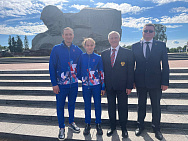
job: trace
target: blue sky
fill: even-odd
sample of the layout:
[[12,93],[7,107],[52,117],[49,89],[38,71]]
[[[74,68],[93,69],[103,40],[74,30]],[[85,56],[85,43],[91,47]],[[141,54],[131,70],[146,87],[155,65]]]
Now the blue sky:
[[42,32],[44,32],[48,29],[46,27],[40,19],[40,14],[43,8],[48,5],[54,5],[61,9],[63,13],[78,13],[82,8],[86,7],[90,7],[113,8],[121,11],[122,15],[122,33],[121,44],[130,45],[140,40],[142,36],[142,29],[145,23],[164,24],[167,28],[166,35],[167,33],[167,47],[174,47],[183,46],[187,44],[188,38],[188,0],[0,0],[0,45],[4,46],[8,46],[8,39],[9,35],[13,36],[20,35],[23,41],[25,35],[27,35],[29,40],[29,45],[31,48],[31,42],[35,35]]

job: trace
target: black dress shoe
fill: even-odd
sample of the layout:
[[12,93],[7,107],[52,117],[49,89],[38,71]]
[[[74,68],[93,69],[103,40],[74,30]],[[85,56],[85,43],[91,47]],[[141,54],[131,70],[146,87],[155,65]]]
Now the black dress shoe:
[[155,134],[155,136],[158,140],[162,140],[163,138],[163,136],[161,132],[160,131],[156,131]]
[[90,134],[90,130],[91,128],[90,124],[86,124],[85,128],[83,132],[84,135],[86,135]]
[[128,133],[125,129],[125,131],[122,131],[122,137],[124,138],[128,138]]
[[138,136],[140,136],[142,132],[144,129],[145,128],[137,128],[135,131],[135,135]]
[[97,134],[98,135],[103,135],[103,130],[102,132],[101,124],[96,124]]
[[113,133],[115,130],[114,128],[114,130],[110,129],[108,129],[107,134],[108,137],[110,137]]

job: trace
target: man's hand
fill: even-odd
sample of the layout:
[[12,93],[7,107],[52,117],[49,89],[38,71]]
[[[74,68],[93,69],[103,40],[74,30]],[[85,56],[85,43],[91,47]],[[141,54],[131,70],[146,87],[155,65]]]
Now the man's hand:
[[60,90],[58,85],[54,86],[53,87],[53,91],[55,94],[59,94]]
[[131,93],[132,89],[126,89],[127,96],[128,95]]
[[101,95],[102,97],[105,93],[105,90],[101,90]]
[[162,85],[161,86],[162,91],[164,91],[168,89],[168,86]]

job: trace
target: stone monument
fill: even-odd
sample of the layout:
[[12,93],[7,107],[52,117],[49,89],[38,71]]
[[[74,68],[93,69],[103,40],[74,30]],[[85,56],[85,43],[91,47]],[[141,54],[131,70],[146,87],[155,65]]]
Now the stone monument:
[[83,39],[89,37],[93,38],[96,42],[96,48],[97,52],[100,52],[105,49],[109,47],[108,38],[108,33],[114,30],[115,31],[119,32],[121,36],[122,31],[121,28],[122,21],[121,20],[121,12],[117,10],[109,8],[85,8],[80,11],[81,12],[75,13],[64,13],[59,9],[55,6],[49,5],[44,8],[41,14],[41,18],[40,18],[47,27],[48,29],[46,32],[37,34],[32,41],[32,49],[34,50],[45,49],[52,49],[54,45],[59,44],[61,43],[63,39],[61,35],[62,33],[63,28],[68,27],[69,27],[73,28],[75,36],[74,37],[73,43],[81,47]]

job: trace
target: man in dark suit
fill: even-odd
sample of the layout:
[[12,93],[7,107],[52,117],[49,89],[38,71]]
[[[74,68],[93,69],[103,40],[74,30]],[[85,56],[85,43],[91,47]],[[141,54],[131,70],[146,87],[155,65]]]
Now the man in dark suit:
[[[136,65],[135,72],[135,83],[137,91],[138,99],[138,118],[137,123],[138,127],[135,131],[136,136],[140,135],[144,129],[144,121],[146,114],[146,109],[147,93],[149,93],[152,109],[152,127],[154,132],[157,139],[161,140],[164,138],[163,137],[160,131],[160,123],[161,115],[160,100],[162,95],[162,91],[164,91],[168,88],[169,82],[169,71],[168,58],[167,54],[166,45],[164,42],[153,40],[153,38],[155,35],[155,28],[153,24],[146,24],[143,29],[143,37],[140,42],[138,42],[132,45],[132,49],[134,56]],[[162,64],[162,69],[161,66],[161,62]]]
[[104,78],[107,95],[108,105],[108,111],[110,122],[110,128],[107,132],[107,136],[111,136],[116,128],[116,98],[117,96],[118,104],[118,111],[120,124],[122,131],[122,137],[126,138],[128,137],[128,133],[126,127],[128,115],[128,94],[130,94],[132,90],[133,86],[134,78],[134,65],[133,54],[130,50],[123,48],[119,46],[120,36],[118,32],[114,31],[113,31],[109,33],[108,38],[111,47],[103,51],[101,55],[102,56],[104,73]]

